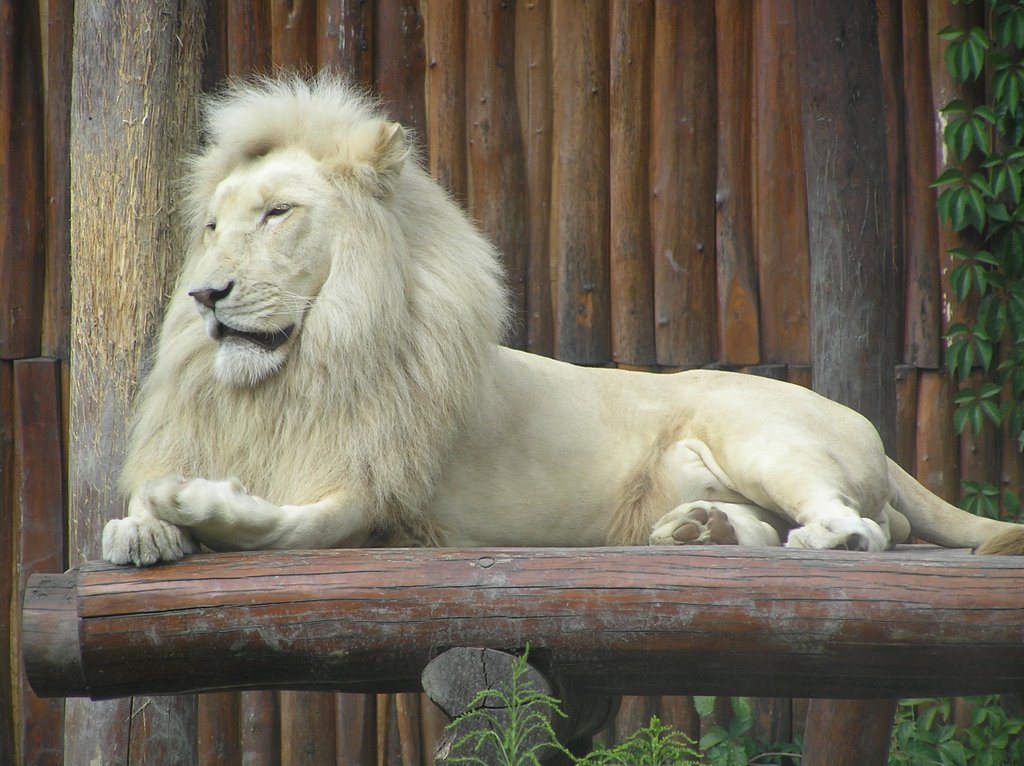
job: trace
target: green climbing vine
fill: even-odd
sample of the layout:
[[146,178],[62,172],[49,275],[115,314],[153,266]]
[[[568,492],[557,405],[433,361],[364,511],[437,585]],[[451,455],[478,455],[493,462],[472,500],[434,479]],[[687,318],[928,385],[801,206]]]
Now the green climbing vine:
[[[947,44],[945,62],[955,82],[984,84],[985,102],[976,105],[958,97],[941,109],[945,122],[943,138],[950,164],[934,183],[940,190],[937,200],[939,217],[972,244],[950,250],[954,265],[949,276],[951,289],[966,318],[948,326],[945,365],[960,387],[955,396],[954,425],[958,434],[966,431],[975,439],[987,428],[1000,429],[1024,453],[1024,3],[1019,0],[988,0],[988,28],[977,27],[965,31],[947,27],[939,35]],[[988,482],[967,481],[963,486],[965,508],[981,515],[1020,519],[1022,502],[1016,487],[1000,488]]]

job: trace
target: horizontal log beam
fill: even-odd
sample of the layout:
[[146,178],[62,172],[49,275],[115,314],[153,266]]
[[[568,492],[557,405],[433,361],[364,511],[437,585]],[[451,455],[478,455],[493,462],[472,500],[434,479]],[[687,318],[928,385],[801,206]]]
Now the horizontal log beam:
[[904,549],[883,554],[715,548],[394,550],[390,549],[197,555],[178,563],[139,570],[91,562],[78,571],[30,578],[24,602],[24,658],[31,685],[39,695],[107,697],[254,688],[315,689],[386,692],[419,690],[423,667],[443,649],[458,646],[510,648],[526,646],[562,680],[577,690],[615,694],[705,694],[863,698],[1008,692],[1024,689],[1024,582],[1021,558],[977,557],[958,552]]

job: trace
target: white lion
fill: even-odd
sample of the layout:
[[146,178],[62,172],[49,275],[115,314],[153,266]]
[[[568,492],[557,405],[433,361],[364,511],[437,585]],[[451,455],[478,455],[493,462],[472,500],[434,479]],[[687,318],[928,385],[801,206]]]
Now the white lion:
[[208,147],[190,165],[187,204],[192,245],[164,323],[153,367],[143,386],[123,474],[129,514],[105,526],[102,555],[113,563],[143,565],[178,559],[203,544],[214,550],[346,547],[379,543],[460,546],[566,546],[715,543],[881,551],[911,534],[942,545],[980,547],[987,552],[1024,553],[1024,528],[971,515],[939,500],[886,457],[875,429],[857,413],[797,386],[735,373],[699,370],[670,375],[581,368],[498,346],[508,310],[495,250],[413,158],[402,127],[388,121],[372,101],[327,76],[309,83],[298,78],[235,86],[206,110]]

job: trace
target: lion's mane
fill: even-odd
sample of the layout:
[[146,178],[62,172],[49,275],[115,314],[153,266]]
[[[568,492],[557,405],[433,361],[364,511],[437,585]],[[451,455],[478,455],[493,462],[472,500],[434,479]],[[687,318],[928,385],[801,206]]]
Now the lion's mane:
[[[441,188],[427,176],[411,150],[395,179],[378,178],[357,160],[386,119],[375,101],[331,76],[309,81],[296,77],[234,84],[204,105],[204,150],[191,160],[185,183],[185,220],[192,242],[165,317],[151,369],[142,385],[121,484],[128,493],[141,482],[171,473],[212,478],[238,476],[251,492],[276,503],[308,503],[345,487],[365,494],[380,529],[429,536],[417,513],[433,492],[454,436],[466,418],[507,319],[507,302],[498,255]],[[342,220],[317,220],[311,225],[344,228],[349,242],[355,236],[365,252],[332,253],[331,272],[309,311],[295,348],[279,373],[252,387],[231,387],[215,379],[212,347],[187,292],[190,270],[202,246],[203,219],[216,186],[242,165],[288,146],[301,148],[321,163],[354,214]],[[384,247],[400,266],[391,272],[376,267]]]

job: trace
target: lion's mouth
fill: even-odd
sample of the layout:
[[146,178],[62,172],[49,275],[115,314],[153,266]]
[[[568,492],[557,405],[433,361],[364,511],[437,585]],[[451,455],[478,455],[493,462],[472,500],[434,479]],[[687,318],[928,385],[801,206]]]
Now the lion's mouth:
[[218,321],[216,324],[214,333],[215,339],[222,341],[229,338],[236,338],[250,342],[268,351],[276,350],[288,340],[294,329],[294,324],[282,329],[270,331],[248,331],[235,328]]

